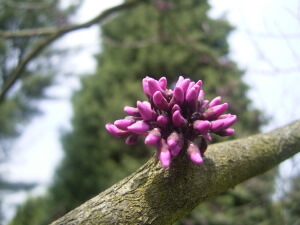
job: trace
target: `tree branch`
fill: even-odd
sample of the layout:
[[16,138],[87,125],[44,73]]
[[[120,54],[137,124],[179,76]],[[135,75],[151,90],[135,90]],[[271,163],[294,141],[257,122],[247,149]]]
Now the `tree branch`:
[[[111,8],[104,11],[94,18],[84,23],[78,25],[74,25],[58,28],[49,28],[34,30],[27,30],[12,32],[9,32],[13,35],[17,35],[13,37],[21,37],[37,35],[51,35],[40,41],[33,49],[23,60],[19,62],[17,66],[4,84],[0,94],[0,105],[3,101],[8,91],[21,75],[28,63],[42,51],[46,47],[53,42],[62,36],[72,31],[90,27],[94,24],[101,22],[114,13],[118,12],[118,11],[132,7],[138,3],[145,1],[146,0],[130,0],[132,1],[127,1],[117,6]],[[0,36],[5,34],[1,31],[0,31]],[[8,31],[7,35],[9,34]]]
[[0,30],[0,37],[7,38],[28,37],[36,36],[51,35],[58,33],[62,33],[63,34],[67,33],[71,31],[78,30],[83,28],[87,28],[105,19],[112,14],[121,10],[125,9],[130,8],[138,3],[145,1],[146,0],[130,0],[132,1],[127,1],[121,4],[106,10],[101,13],[92,19],[83,23],[74,25],[68,25],[60,27],[39,28],[37,29],[26,29],[22,30],[10,31]]
[[121,181],[92,199],[83,204],[63,217],[52,223],[52,225],[89,224],[170,224],[192,211],[198,204],[209,199],[250,178],[258,175],[270,169],[286,159],[299,152],[300,148],[300,121],[298,121],[266,134],[260,134],[241,139],[216,144],[209,146],[202,165],[198,166],[188,161],[186,153],[182,151],[180,156],[173,160],[170,168],[166,170],[162,168],[155,155],[136,172]]

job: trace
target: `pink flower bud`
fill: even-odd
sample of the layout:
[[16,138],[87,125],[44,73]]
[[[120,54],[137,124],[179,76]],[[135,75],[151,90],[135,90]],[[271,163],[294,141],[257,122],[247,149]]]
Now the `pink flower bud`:
[[157,122],[158,126],[162,127],[163,128],[167,126],[169,122],[169,120],[167,116],[165,115],[161,115],[157,117]]
[[149,105],[146,104],[139,101],[137,101],[137,107],[140,114],[145,121],[150,120],[153,118],[153,112],[151,108],[150,109]]
[[128,127],[127,129],[132,132],[138,134],[143,134],[147,132],[148,130],[149,132],[150,127],[146,122],[142,121],[139,121],[135,123]]
[[195,83],[196,82],[190,82],[190,83],[187,90],[188,91],[192,88],[194,87]]
[[203,119],[212,120],[216,119],[222,114],[225,112],[228,106],[227,102],[226,104],[225,102],[224,104],[218,105],[210,108],[202,114]]
[[229,136],[233,135],[235,131],[233,130],[235,129],[227,128],[229,129],[222,130],[218,132],[216,132],[217,135],[222,136]]
[[176,103],[180,105],[184,102],[184,93],[182,88],[180,87],[175,87],[173,95]]
[[214,120],[216,121],[212,121],[211,124],[211,131],[216,132],[221,131],[219,130],[223,129],[224,124],[224,120]]
[[184,93],[186,93],[187,90],[191,81],[189,80],[191,79],[184,79],[180,84],[179,86],[181,87]]
[[160,87],[164,90],[166,90],[167,86],[167,81],[166,77],[161,77],[158,82]]
[[196,84],[197,85],[201,88],[200,89],[202,88],[202,81],[200,80],[198,80]]
[[203,134],[203,137],[208,141],[212,141],[212,139],[209,133],[205,133],[207,134]]
[[172,109],[171,111],[172,115],[176,110],[177,112],[177,110],[181,112],[181,109],[179,105],[175,104]]
[[127,145],[133,145],[137,143],[138,139],[139,136],[135,134],[133,134],[128,137],[127,138],[125,142]]
[[124,108],[124,112],[131,116],[139,117],[141,116],[137,108],[132,107],[128,106],[125,106]]
[[158,128],[154,128],[154,129],[150,131],[148,135],[146,136],[145,140],[145,144],[150,145],[156,145],[161,138],[161,134],[159,129]]
[[172,157],[173,157],[177,156],[180,152],[182,148],[182,146],[175,146],[177,147],[170,149],[172,148],[169,149]]
[[191,141],[188,141],[188,144],[187,151],[192,162],[193,162],[198,165],[202,163],[203,163],[203,159],[202,159],[200,151],[197,145]]
[[157,91],[153,96],[153,102],[155,106],[159,109],[166,111],[169,109],[169,105],[167,101],[164,97],[160,91]]
[[157,147],[158,153],[158,157],[160,161],[162,164],[163,168],[168,168],[170,166],[171,160],[171,155],[167,144],[165,140],[166,139],[161,139],[158,143]]
[[185,98],[188,103],[195,102],[197,99],[199,94],[200,88],[198,85],[194,85],[192,89],[191,87],[191,89],[187,91],[186,96]]
[[111,124],[106,124],[105,127],[108,132],[115,137],[119,138],[123,138],[129,136],[131,133],[128,131],[121,130],[116,127],[115,125]]
[[144,78],[142,82],[143,90],[145,94],[150,93],[149,89],[148,82],[149,77],[147,76],[148,77]]
[[157,91],[163,91],[161,87],[159,86],[158,81],[152,78],[149,78],[148,81],[148,85],[150,94],[152,95]]
[[182,116],[179,110],[178,110],[174,112],[172,116],[172,119],[173,123],[176,127],[180,127],[184,125],[185,124],[185,120]]
[[175,87],[179,87],[181,82],[185,79],[184,78],[183,76],[179,76],[178,81],[176,83]]
[[224,123],[223,128],[221,129],[226,129],[233,125],[236,121],[237,120],[237,116],[236,115],[232,115],[230,114],[226,117],[228,118],[223,119]]
[[171,133],[167,139],[167,143],[169,147],[170,148],[174,148],[178,145],[180,141],[180,137],[178,133],[175,131]]
[[204,108],[208,105],[209,101],[207,100],[203,100],[202,103],[201,108],[206,109]]
[[208,107],[210,108],[213,107],[217,105],[219,105],[219,104],[221,101],[221,97],[219,96],[215,98],[209,103]]
[[201,133],[202,134],[204,134],[208,132],[211,126],[211,123],[209,121],[205,120],[197,120],[195,121],[194,121],[193,125],[194,129],[195,129]]
[[127,127],[133,124],[135,121],[134,119],[126,118],[124,119],[120,119],[115,121],[114,124],[117,128],[124,130],[127,130]]
[[205,97],[205,94],[203,90],[200,90],[198,98],[199,101],[203,101]]

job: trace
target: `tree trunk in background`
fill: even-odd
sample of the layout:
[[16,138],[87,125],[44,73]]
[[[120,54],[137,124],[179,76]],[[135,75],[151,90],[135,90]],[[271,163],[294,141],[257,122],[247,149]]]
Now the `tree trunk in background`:
[[166,170],[162,168],[155,155],[136,172],[82,205],[53,223],[52,225],[65,224],[170,224],[192,211],[198,204],[219,194],[250,178],[260,174],[279,164],[281,162],[299,152],[300,146],[300,121],[293,123],[266,134],[260,134],[241,139],[215,144],[209,147],[204,159],[204,164],[197,166],[189,161],[184,151],[178,157],[174,159],[170,168]]

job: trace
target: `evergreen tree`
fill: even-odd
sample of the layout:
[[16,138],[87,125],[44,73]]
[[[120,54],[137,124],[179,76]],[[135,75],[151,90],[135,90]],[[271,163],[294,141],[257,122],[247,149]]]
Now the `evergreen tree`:
[[291,184],[291,188],[283,198],[281,201],[282,201],[282,205],[284,209],[285,224],[290,225],[299,225],[300,223],[300,174],[298,174],[292,179]]
[[[242,80],[242,73],[228,57],[229,47],[226,38],[233,29],[224,19],[214,20],[207,16],[207,12],[210,8],[206,0],[188,0],[184,1],[174,0],[170,1],[153,1],[149,4],[145,4],[121,13],[102,26],[102,37],[104,41],[102,51],[97,57],[98,67],[94,75],[83,77],[81,90],[76,93],[73,98],[74,116],[72,120],[73,130],[63,136],[65,156],[56,173],[56,178],[49,190],[49,195],[54,203],[53,208],[65,213],[95,195],[138,168],[153,152],[153,148],[144,145],[142,140],[135,146],[126,146],[123,140],[116,140],[108,135],[104,128],[105,124],[113,121],[124,116],[122,110],[125,105],[135,105],[137,100],[143,95],[141,84],[142,79],[146,76],[157,78],[165,75],[172,86],[180,74],[196,80],[200,79],[204,82],[203,89],[207,95],[205,99],[210,99],[217,94],[221,95],[225,101],[229,103],[229,112],[238,115],[238,121],[234,127],[236,131],[235,137],[241,137],[257,132],[262,122],[261,115],[257,110],[250,109],[250,101],[246,95],[248,88]],[[244,187],[240,193],[231,191],[210,203],[202,205],[206,211],[205,216],[211,216],[211,208],[221,202],[222,209],[229,205],[232,215],[237,215],[232,207],[239,205],[239,201],[250,202],[253,198]],[[199,217],[198,209],[191,218]],[[225,218],[230,222],[233,218]]]

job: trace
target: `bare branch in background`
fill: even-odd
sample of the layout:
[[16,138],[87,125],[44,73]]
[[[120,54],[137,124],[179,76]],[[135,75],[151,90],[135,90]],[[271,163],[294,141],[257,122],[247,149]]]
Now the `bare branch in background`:
[[36,1],[37,2],[17,2],[9,0],[4,0],[3,3],[8,6],[12,8],[15,8],[27,10],[40,10],[50,8],[55,4],[58,2],[56,1],[51,2],[53,3],[40,3]]
[[[25,68],[31,60],[37,56],[43,49],[62,36],[72,31],[78,30],[80,29],[87,28],[97,23],[102,22],[110,16],[119,11],[130,8],[138,4],[138,3],[145,2],[145,0],[134,0],[130,1],[127,1],[121,4],[114,7],[108,9],[104,11],[92,19],[84,23],[62,27],[56,28],[49,28],[33,30],[27,30],[12,32],[8,32],[12,35],[17,35],[13,37],[35,36],[44,35],[51,35],[42,40],[32,49],[30,53],[27,54],[24,59],[19,62],[17,66],[4,84],[0,94],[0,105],[4,100],[7,93],[13,85],[18,79],[21,75]],[[7,32],[6,32],[1,31],[0,36]]]

